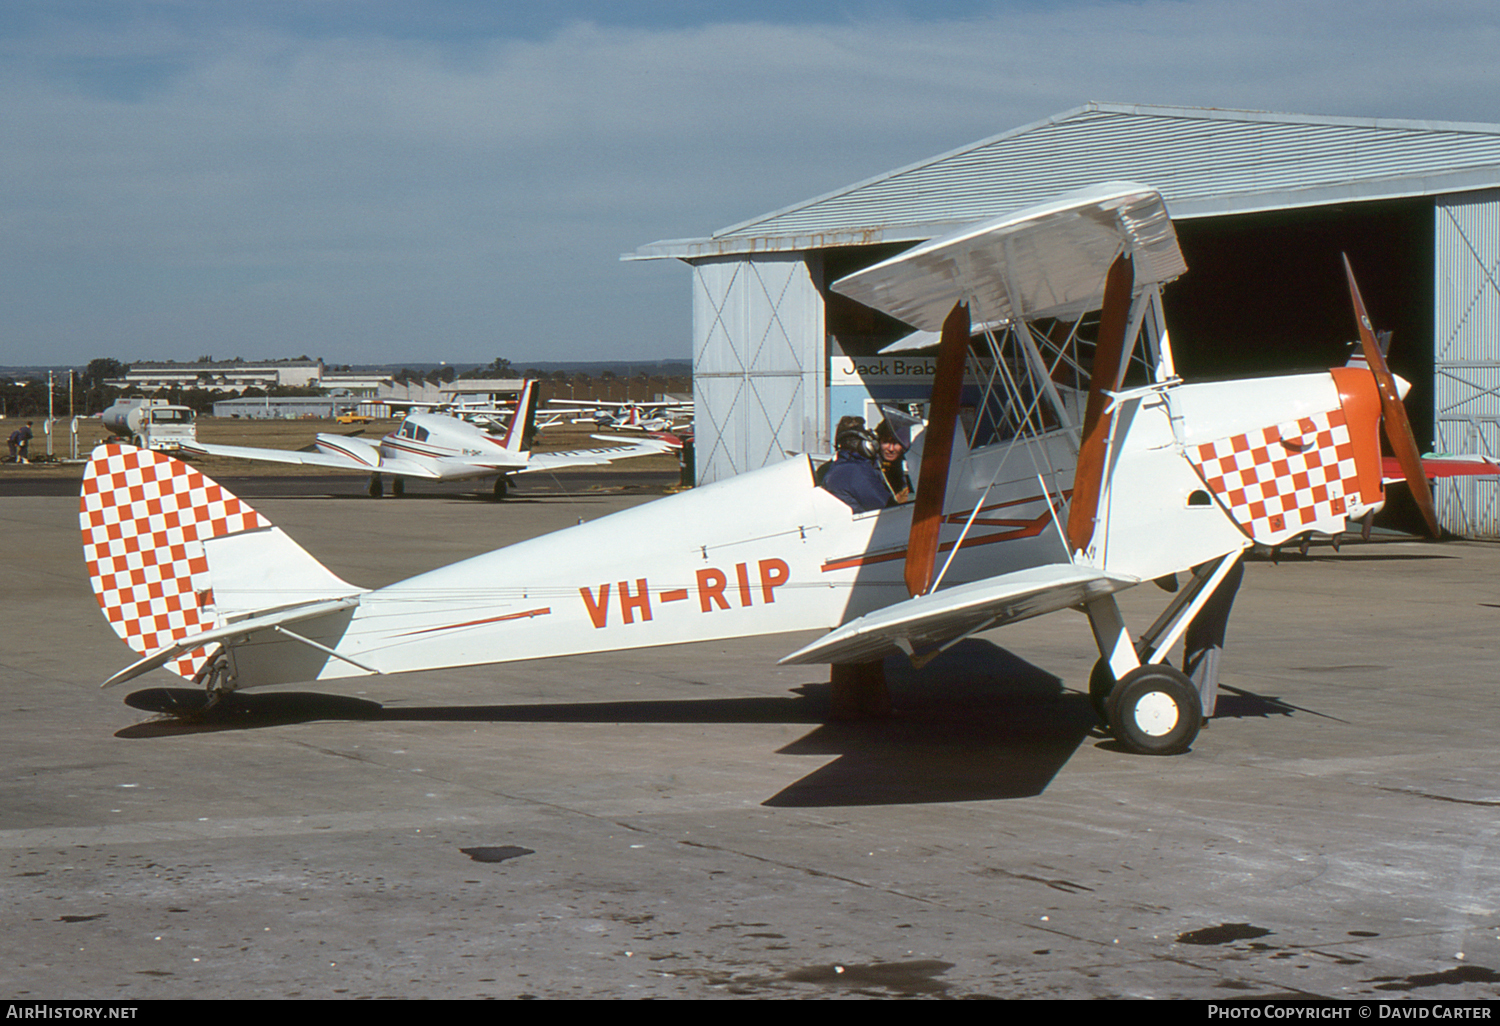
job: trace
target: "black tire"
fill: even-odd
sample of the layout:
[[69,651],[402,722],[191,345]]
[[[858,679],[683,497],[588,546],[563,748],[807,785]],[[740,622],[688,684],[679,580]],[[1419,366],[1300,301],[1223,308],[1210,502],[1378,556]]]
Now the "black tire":
[[404,478],[397,476],[392,477],[391,493],[393,497],[404,497]]
[[1158,664],[1149,664],[1130,671],[1116,684],[1107,701],[1109,728],[1119,742],[1132,751],[1142,754],[1163,755],[1176,754],[1187,750],[1196,738],[1202,723],[1201,703],[1197,691],[1185,675],[1173,668]]
[[498,502],[504,501],[507,495],[508,488],[508,484],[506,476],[502,475],[496,479],[493,491],[493,501]]
[[368,491],[368,495],[372,498],[382,498],[384,493],[383,484],[383,480],[379,474],[372,474],[369,482]]
[[[1091,703],[1100,721],[1106,725],[1110,722],[1109,703],[1110,696],[1116,684],[1116,680],[1106,661],[1102,658],[1094,664],[1089,681],[1089,695]],[[1170,664],[1164,662],[1158,665],[1169,666]],[[1138,652],[1141,657],[1146,657]]]

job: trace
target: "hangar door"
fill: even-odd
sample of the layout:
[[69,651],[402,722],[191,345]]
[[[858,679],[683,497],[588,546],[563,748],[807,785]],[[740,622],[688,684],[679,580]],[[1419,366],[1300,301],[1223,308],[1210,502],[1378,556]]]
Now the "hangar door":
[[[1436,452],[1500,456],[1500,190],[1440,197],[1435,205],[1434,439]],[[1444,529],[1467,537],[1500,538],[1496,478],[1439,478],[1433,491],[1439,519]]]
[[696,471],[699,483],[709,483],[782,460],[787,453],[825,449],[826,425],[825,367],[823,352],[823,304],[816,282],[817,263],[797,254],[695,260],[693,313]]

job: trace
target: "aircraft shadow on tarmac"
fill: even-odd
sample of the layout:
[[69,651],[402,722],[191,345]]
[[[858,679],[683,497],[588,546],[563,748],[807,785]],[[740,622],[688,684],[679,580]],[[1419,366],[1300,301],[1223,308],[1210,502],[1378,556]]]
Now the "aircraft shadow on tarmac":
[[1330,550],[1311,552],[1305,557],[1294,551],[1289,554],[1284,552],[1274,558],[1270,555],[1258,556],[1252,560],[1247,558],[1246,562],[1270,563],[1327,562],[1383,562],[1445,560],[1455,559],[1460,557],[1441,553],[1405,553],[1374,551],[1352,552],[1345,549],[1337,552]]
[[[594,501],[626,494],[661,494],[678,483],[679,475],[674,472],[638,472],[630,477],[593,472],[570,471],[562,477],[533,478],[518,486],[512,482],[507,499],[500,506],[561,500]],[[288,499],[369,501],[367,476],[305,475],[266,475],[253,477],[218,476],[213,478],[234,494],[245,499]],[[422,482],[413,483],[402,498],[389,495],[391,485],[387,482],[385,503],[420,501],[436,502],[493,503],[491,488],[471,482]],[[74,477],[23,477],[10,473],[0,475],[0,497],[76,497],[81,483]]]
[[[918,673],[903,657],[888,658],[885,669],[896,714],[888,718],[828,723],[829,685],[825,682],[804,684],[786,697],[774,697],[393,708],[366,699],[312,692],[235,693],[203,712],[204,692],[187,688],[151,688],[127,695],[126,704],[170,717],[124,727],[115,736],[138,739],[273,727],[323,720],[404,722],[637,724],[754,723],[808,724],[814,729],[776,754],[837,757],[763,802],[774,807],[833,807],[1013,799],[1039,795],[1087,738],[1093,737],[1104,750],[1125,752],[1101,730],[1086,694],[1065,690],[1059,678],[986,640],[969,639],[951,648]],[[1292,715],[1298,708],[1238,689],[1225,689],[1215,719]]]

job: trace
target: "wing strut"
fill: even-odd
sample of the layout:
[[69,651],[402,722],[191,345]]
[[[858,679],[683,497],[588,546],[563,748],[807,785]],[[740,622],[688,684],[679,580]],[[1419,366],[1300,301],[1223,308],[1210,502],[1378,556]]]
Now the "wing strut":
[[910,597],[924,595],[931,586],[938,548],[947,481],[970,337],[970,321],[967,304],[956,303],[943,322],[927,423],[924,438],[904,574]]
[[1067,527],[1070,550],[1075,554],[1087,549],[1093,535],[1104,475],[1109,421],[1104,415],[1107,399],[1104,391],[1119,389],[1134,278],[1132,260],[1123,254],[1113,261],[1107,276],[1097,340]]
[[1442,535],[1437,521],[1431,492],[1420,454],[1406,413],[1387,363],[1378,345],[1348,258],[1344,253],[1343,258],[1365,359],[1376,380],[1381,401],[1386,436],[1398,461],[1413,496],[1433,537],[1438,538]]

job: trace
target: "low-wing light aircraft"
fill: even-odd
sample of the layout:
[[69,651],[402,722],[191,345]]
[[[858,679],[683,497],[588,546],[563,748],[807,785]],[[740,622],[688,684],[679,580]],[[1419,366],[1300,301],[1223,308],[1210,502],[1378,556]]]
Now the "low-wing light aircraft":
[[[495,477],[493,495],[498,501],[506,496],[509,475],[599,465],[622,459],[671,452],[672,446],[654,439],[619,439],[597,435],[592,437],[624,444],[557,452],[532,452],[537,400],[533,381],[526,381],[513,412],[486,407],[485,424],[476,423],[468,417],[435,412],[407,414],[399,428],[375,444],[355,437],[321,432],[316,437],[314,451],[294,451],[198,443],[183,446],[186,452],[226,457],[309,465],[371,473],[370,494],[376,498],[383,493],[383,476],[392,476],[394,494],[403,494],[405,478],[445,481]],[[495,415],[501,411],[509,416],[505,427],[498,428]]]
[[[805,455],[372,590],[342,581],[246,504],[191,468],[160,454],[113,445],[96,449],[83,483],[80,518],[91,581],[106,618],[141,658],[105,682],[112,685],[164,666],[217,694],[239,688],[816,629],[828,632],[781,661],[834,664],[833,683],[869,684],[860,671],[899,651],[918,661],[972,633],[1050,612],[1082,610],[1100,654],[1089,691],[1118,742],[1139,753],[1180,753],[1196,738],[1208,697],[1164,658],[1252,544],[1278,545],[1311,532],[1335,535],[1382,507],[1381,418],[1430,522],[1433,510],[1396,384],[1377,348],[1347,261],[1356,319],[1369,368],[1188,385],[1175,375],[1159,290],[1187,270],[1162,198],[1147,186],[1110,182],[921,245],[833,284],[835,291],[941,337],[928,421],[915,430],[908,456],[914,501],[858,514],[817,483],[826,456]],[[1188,576],[1155,623],[1133,639],[1114,599],[1117,591],[1180,573]]]

